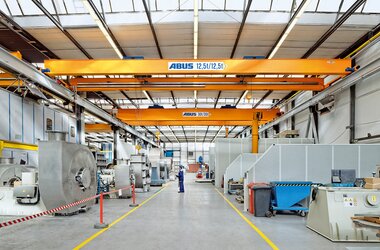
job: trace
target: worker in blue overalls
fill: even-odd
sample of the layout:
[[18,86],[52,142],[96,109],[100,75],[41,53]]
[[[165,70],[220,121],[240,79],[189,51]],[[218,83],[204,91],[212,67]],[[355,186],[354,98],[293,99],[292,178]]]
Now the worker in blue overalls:
[[178,174],[176,176],[178,177],[179,183],[179,189],[178,193],[184,193],[184,168],[181,164],[179,167],[180,167]]

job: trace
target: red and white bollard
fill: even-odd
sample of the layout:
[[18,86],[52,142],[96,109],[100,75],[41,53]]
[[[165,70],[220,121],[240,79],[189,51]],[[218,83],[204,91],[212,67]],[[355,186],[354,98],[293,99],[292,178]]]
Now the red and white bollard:
[[128,205],[131,207],[136,207],[140,205],[136,203],[136,197],[135,190],[135,186],[136,185],[132,184],[132,204]]
[[100,193],[99,202],[99,223],[96,223],[94,226],[95,229],[100,229],[107,228],[109,225],[105,223],[104,224],[103,217],[103,193]]

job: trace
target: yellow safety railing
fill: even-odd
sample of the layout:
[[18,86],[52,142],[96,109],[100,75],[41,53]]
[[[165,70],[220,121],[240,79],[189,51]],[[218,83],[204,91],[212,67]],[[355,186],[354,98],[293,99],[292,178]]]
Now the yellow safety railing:
[[25,150],[36,151],[38,150],[38,146],[34,144],[29,144],[17,142],[8,141],[4,140],[0,140],[0,156],[2,156],[2,152],[4,148],[17,149]]

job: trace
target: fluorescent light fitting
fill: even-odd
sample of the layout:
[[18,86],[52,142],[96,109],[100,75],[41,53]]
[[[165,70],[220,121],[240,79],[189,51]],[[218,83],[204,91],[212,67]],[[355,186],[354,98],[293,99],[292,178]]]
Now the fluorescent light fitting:
[[303,4],[301,8],[301,9],[294,14],[295,15],[294,18],[292,18],[290,23],[289,24],[286,28],[285,32],[283,33],[281,37],[278,41],[274,48],[268,57],[268,59],[269,59],[273,58],[283,43],[294,27],[303,13],[304,13],[309,4],[310,4],[311,0],[303,0],[305,1],[300,4]]
[[198,0],[194,0],[194,25],[193,36],[194,46],[193,53],[194,59],[198,59],[198,23],[199,19],[198,10]]
[[154,103],[150,96],[148,95],[147,91],[143,90],[143,92],[147,99],[151,101],[153,103]]
[[114,50],[120,59],[123,59],[123,55],[119,49],[116,45],[114,41],[109,34],[109,32],[105,26],[101,21],[93,8],[88,1],[89,0],[82,0],[83,4],[92,17],[99,28],[102,32],[106,39]]

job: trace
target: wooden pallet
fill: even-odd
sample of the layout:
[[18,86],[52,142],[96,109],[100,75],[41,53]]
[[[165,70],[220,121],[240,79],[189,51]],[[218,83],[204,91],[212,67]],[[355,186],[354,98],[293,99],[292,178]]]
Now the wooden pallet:
[[351,218],[353,219],[357,219],[366,221],[378,224],[380,224],[380,216],[370,216],[372,217],[366,216],[355,216]]

